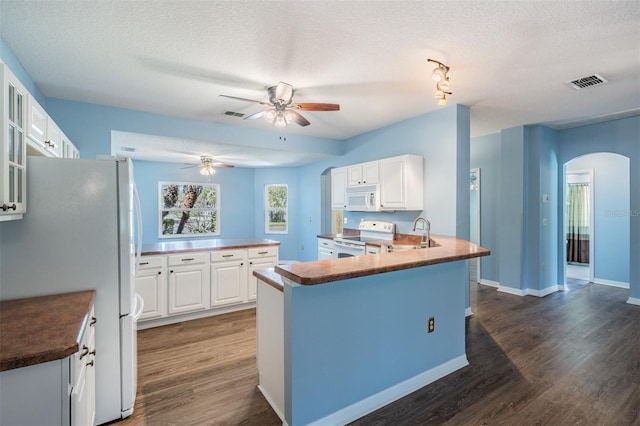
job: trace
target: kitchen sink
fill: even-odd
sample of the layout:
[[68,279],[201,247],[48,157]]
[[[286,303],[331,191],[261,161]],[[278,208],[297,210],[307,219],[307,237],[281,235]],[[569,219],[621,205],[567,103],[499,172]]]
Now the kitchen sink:
[[404,251],[420,249],[424,249],[430,247],[435,247],[439,245],[435,241],[431,240],[429,246],[420,244],[395,244],[387,246],[387,252]]

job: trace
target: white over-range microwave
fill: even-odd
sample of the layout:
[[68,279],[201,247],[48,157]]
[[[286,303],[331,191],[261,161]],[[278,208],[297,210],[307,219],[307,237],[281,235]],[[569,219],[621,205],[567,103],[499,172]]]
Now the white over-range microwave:
[[346,188],[346,210],[351,211],[381,211],[380,200],[380,189],[379,185],[361,185],[363,186],[351,187]]

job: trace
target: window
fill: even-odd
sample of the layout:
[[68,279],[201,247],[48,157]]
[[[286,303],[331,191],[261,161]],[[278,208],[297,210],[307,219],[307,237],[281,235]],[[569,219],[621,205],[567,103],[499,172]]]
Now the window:
[[220,208],[220,191],[219,184],[159,182],[159,238],[172,238],[220,235],[220,226],[218,213]]
[[285,184],[269,184],[265,186],[265,234],[288,234],[288,186]]

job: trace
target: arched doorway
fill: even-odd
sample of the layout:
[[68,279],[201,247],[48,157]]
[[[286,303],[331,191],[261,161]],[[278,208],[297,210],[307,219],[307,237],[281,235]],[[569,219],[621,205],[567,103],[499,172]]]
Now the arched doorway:
[[[600,152],[587,154],[573,158],[564,164],[563,196],[563,226],[561,230],[564,246],[563,255],[564,285],[567,289],[567,280],[575,280],[629,289],[630,280],[630,161],[628,157],[616,153]],[[588,268],[586,275],[583,268]]]

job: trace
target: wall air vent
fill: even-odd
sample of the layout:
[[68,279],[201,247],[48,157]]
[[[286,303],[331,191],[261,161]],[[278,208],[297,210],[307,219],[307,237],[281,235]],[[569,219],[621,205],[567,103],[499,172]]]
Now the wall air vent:
[[237,112],[229,111],[225,111],[223,114],[223,115],[237,117],[241,118],[242,117],[246,114]]
[[135,152],[136,150],[136,148],[128,147],[122,147],[121,150],[125,152]]
[[566,83],[568,86],[576,90],[580,90],[586,88],[607,83],[608,81],[598,74],[593,75],[577,79]]

